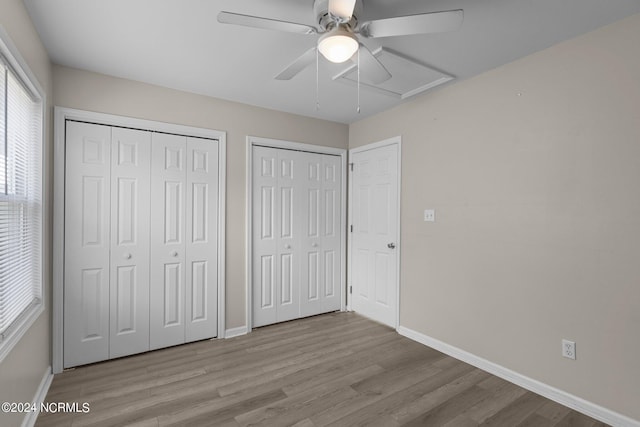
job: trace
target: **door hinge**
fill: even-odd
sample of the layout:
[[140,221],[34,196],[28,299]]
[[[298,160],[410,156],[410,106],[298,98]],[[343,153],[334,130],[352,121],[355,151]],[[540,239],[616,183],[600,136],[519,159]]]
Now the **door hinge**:
[[353,225],[350,225],[350,232],[353,232]]
[[354,163],[349,163],[350,171],[353,171],[354,169]]

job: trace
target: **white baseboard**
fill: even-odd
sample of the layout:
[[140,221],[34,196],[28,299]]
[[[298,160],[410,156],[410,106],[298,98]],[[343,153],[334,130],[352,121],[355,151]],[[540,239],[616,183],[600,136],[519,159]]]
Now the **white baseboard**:
[[[48,366],[39,385],[35,395],[33,399],[33,403],[39,408],[43,402],[44,402],[53,378],[51,366]],[[23,427],[32,427],[35,425],[37,418],[39,414],[39,411],[33,411],[26,414],[21,425]]]
[[640,421],[632,419],[628,417],[541,382],[523,375],[456,347],[408,328],[401,326],[396,330],[399,334],[467,363],[556,402],[610,425],[620,427],[640,427]]
[[231,338],[243,335],[245,335],[248,333],[248,329],[245,325],[240,327],[233,328],[225,330],[225,338]]

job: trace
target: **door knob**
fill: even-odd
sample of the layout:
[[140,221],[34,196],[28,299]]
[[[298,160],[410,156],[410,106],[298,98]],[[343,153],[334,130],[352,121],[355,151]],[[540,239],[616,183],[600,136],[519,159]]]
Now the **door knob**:
[[285,244],[284,247],[286,249],[291,249],[291,245],[287,244]]
[[317,247],[318,245],[318,244],[314,242],[313,244],[312,242],[312,247]]
[[390,243],[388,243],[387,247],[391,249],[394,249],[396,247],[394,243],[392,242]]
[[170,254],[174,257],[177,257],[178,256],[178,252],[177,251],[174,251]]
[[132,254],[130,253],[126,253],[125,255],[124,253],[124,258],[126,259],[130,259],[132,258]]

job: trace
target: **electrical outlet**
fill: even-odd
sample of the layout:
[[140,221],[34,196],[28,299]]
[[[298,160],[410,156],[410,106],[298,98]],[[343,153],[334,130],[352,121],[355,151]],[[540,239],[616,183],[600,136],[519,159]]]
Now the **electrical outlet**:
[[564,339],[562,341],[562,356],[571,359],[575,360],[576,358],[576,346],[575,342]]
[[424,221],[427,222],[435,222],[435,210],[431,209],[427,209],[425,210],[424,211]]

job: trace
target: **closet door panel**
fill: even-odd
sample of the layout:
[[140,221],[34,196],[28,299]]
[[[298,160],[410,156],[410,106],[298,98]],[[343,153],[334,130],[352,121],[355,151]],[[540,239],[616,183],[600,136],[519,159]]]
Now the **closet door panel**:
[[276,318],[278,322],[286,321],[300,317],[300,265],[302,253],[301,246],[301,215],[305,215],[300,211],[302,202],[302,184],[303,166],[302,153],[288,150],[278,150],[277,156],[276,169],[278,175],[277,190],[279,197],[278,211],[276,213],[276,234],[277,238],[276,247]]
[[341,187],[342,189],[341,160],[339,156],[321,155],[322,171],[321,175],[322,185],[322,209],[323,209],[321,230],[322,238],[323,281],[321,295],[323,312],[337,310],[341,308],[342,259],[343,255],[341,251],[342,208]]
[[253,237],[252,274],[252,299],[253,303],[252,326],[257,327],[277,322],[276,300],[277,252],[278,238],[277,223],[279,218],[280,196],[278,188],[278,165],[277,150],[264,147],[253,147],[252,182],[253,193],[252,198],[252,233]]
[[111,146],[111,246],[110,281],[110,344],[109,357],[113,358],[149,350],[149,254],[150,154],[151,134],[145,131],[119,128],[113,128]]
[[300,212],[301,228],[300,232],[301,268],[300,311],[302,316],[308,316],[321,313],[323,279],[324,275],[322,253],[322,230],[324,219],[322,183],[322,156],[314,153],[300,153],[302,170],[301,183],[301,201],[298,211]]
[[63,366],[69,367],[107,359],[109,355],[109,338],[110,222],[109,198],[111,181],[110,168],[110,151],[111,127],[67,121],[66,126],[65,182],[66,187],[65,212],[64,317],[64,345]]
[[187,157],[186,137],[156,133],[152,133],[151,168],[151,203],[150,224],[151,228],[150,293],[150,348],[155,349],[185,343],[185,291],[186,269],[185,236],[186,229],[185,212]]
[[186,267],[185,308],[186,342],[215,337],[217,333],[218,239],[217,231],[218,213],[218,142],[196,138],[187,138],[186,152],[187,160],[186,186],[187,190],[186,211]]

